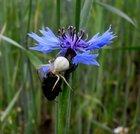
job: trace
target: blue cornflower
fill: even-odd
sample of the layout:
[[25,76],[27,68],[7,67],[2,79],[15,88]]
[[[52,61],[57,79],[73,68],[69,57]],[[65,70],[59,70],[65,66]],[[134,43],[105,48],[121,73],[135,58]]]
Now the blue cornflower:
[[63,28],[58,31],[58,36],[55,36],[53,32],[48,28],[43,28],[45,29],[40,30],[41,34],[40,36],[34,33],[31,33],[28,35],[36,41],[36,45],[32,47],[30,47],[30,49],[42,52],[43,53],[47,54],[55,50],[59,50],[58,56],[54,59],[54,61],[48,64],[41,65],[38,69],[38,73],[42,81],[42,89],[44,94],[48,100],[54,100],[62,90],[61,89],[62,79],[71,89],[71,87],[68,82],[67,82],[69,78],[71,73],[76,69],[78,64],[80,63],[90,65],[95,65],[99,66],[99,64],[96,60],[98,54],[93,54],[92,51],[99,49],[106,45],[109,45],[116,36],[114,34],[111,30],[111,26],[105,33],[101,34],[98,34],[94,35],[89,41],[86,37],[85,33],[82,29],[78,32],[77,32],[75,27],[71,26],[70,26],[66,29]]
[[29,48],[33,50],[39,51],[46,54],[51,52],[54,50],[59,50],[59,54],[62,56],[66,54],[68,49],[70,49],[75,52],[75,55],[72,57],[71,62],[76,65],[80,63],[90,65],[95,65],[99,66],[99,64],[96,60],[97,54],[92,54],[91,52],[94,50],[99,49],[106,45],[109,45],[116,36],[115,35],[112,31],[110,26],[109,28],[105,33],[101,34],[99,34],[99,33],[95,35],[89,40],[85,39],[85,33],[82,29],[81,31],[77,33],[76,30],[76,28],[72,26],[69,26],[66,30],[63,28],[58,31],[59,35],[57,36],[54,35],[54,34],[48,27],[41,30],[40,31],[42,35],[40,36],[34,33],[29,33],[29,36],[35,40],[37,42],[35,46]]

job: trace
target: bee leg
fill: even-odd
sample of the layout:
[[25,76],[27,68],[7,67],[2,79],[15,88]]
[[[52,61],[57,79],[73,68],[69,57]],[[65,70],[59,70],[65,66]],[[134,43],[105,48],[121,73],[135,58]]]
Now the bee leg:
[[64,77],[60,74],[59,74],[61,78],[62,78],[69,88],[73,91],[73,89],[72,88],[66,80],[65,77]]
[[52,89],[52,92],[60,79],[59,75],[55,75],[57,76],[57,79]]

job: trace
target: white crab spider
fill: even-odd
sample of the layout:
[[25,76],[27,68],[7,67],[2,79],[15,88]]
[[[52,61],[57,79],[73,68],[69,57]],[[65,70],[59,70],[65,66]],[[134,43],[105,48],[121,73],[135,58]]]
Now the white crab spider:
[[70,88],[71,89],[72,89],[70,85],[68,83],[65,78],[62,74],[64,71],[68,70],[70,65],[68,60],[64,57],[62,56],[60,56],[56,58],[52,64],[50,60],[49,62],[51,66],[50,65],[50,70],[53,74],[57,76],[57,79],[52,89],[52,92],[60,79],[60,76],[64,81]]

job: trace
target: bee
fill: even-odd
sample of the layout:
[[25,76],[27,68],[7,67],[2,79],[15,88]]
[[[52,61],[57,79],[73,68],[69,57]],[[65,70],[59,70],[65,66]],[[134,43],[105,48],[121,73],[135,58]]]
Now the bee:
[[60,79],[57,83],[55,87],[54,88],[54,84],[55,84],[57,80],[57,76],[54,74],[50,72],[47,74],[46,73],[46,77],[44,77],[41,84],[42,86],[42,90],[45,97],[50,101],[54,100],[59,94],[59,92],[62,92],[61,88],[62,80]]
[[42,75],[42,71],[40,70],[38,70],[38,73],[40,77],[41,81],[42,89],[43,93],[48,100],[51,101],[55,99],[59,94],[61,92],[62,92],[61,86],[62,84],[62,80],[66,83],[68,87],[72,90],[72,89],[68,82],[67,81],[69,80],[70,74],[71,73],[75,70],[77,66],[75,66],[75,65],[71,63],[72,57],[75,56],[75,52],[72,51],[74,50],[68,49],[65,55],[63,56],[58,56],[55,60],[48,62],[51,64],[48,64],[48,72]]

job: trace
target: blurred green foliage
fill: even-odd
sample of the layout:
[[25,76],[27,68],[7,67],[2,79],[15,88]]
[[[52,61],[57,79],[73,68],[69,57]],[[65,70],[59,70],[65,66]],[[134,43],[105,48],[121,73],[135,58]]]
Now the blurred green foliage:
[[[34,133],[47,134],[56,133],[60,134],[64,133],[77,134],[107,134],[112,133],[113,129],[119,126],[128,127],[130,134],[140,134],[140,128],[140,70],[140,31],[139,27],[140,23],[140,15],[139,0],[78,0],[12,0],[0,0],[0,84],[0,133],[5,134],[30,134]],[[47,26],[57,33],[58,27],[66,27],[69,25],[74,25],[77,29],[81,28],[85,29],[89,36],[89,37],[98,32],[102,33],[103,31],[107,30],[110,24],[117,35],[118,36],[112,45],[101,50],[99,58],[100,67],[79,65],[70,82],[75,93],[71,93],[69,89],[64,86],[63,93],[55,100],[57,101],[50,102],[46,100],[42,93],[39,79],[35,68],[42,62],[47,63],[50,58],[52,58],[55,53],[46,55],[34,52],[30,52],[26,49],[34,43],[27,37],[27,33],[32,31],[37,32],[43,27]]]

